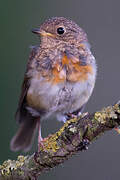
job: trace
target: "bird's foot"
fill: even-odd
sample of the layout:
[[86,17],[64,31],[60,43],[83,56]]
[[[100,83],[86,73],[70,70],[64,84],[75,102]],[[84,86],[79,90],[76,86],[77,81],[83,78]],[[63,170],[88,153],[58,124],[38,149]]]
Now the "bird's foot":
[[53,135],[49,134],[51,135],[47,135],[49,136],[45,138],[39,137],[38,138],[38,151],[39,153],[41,149],[45,149],[45,142]]
[[[68,113],[66,116],[67,121],[68,120],[73,118],[77,118],[81,116],[82,114],[83,113],[80,112],[76,113]],[[84,113],[83,114],[84,116],[88,115],[88,112]]]
[[76,115],[72,114],[73,113],[68,113],[66,116],[67,120],[74,118],[76,118]]

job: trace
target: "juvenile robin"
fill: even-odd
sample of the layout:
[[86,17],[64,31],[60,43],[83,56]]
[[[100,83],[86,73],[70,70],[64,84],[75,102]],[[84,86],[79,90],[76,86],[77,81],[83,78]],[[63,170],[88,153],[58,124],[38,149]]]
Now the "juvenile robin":
[[93,90],[95,82],[96,76],[96,66],[95,59],[91,52],[86,33],[74,22],[65,18],[61,17],[55,17],[46,21],[38,28],[33,30],[32,32],[38,35],[41,40],[40,45],[32,47],[32,48],[28,62],[23,84],[20,98],[18,108],[16,114],[16,119],[19,124],[19,128],[16,134],[13,138],[11,142],[11,149],[14,151],[22,150],[27,152],[31,147],[32,143],[37,127],[39,131],[38,142],[39,146],[42,142],[41,131],[41,121],[54,116],[57,120],[61,121],[66,122],[67,118],[69,114],[77,114],[78,112],[82,112],[83,108],[87,102]]

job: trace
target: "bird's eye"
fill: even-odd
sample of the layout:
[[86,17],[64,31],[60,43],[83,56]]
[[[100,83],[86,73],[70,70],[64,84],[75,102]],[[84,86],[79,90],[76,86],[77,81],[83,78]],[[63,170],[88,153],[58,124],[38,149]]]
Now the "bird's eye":
[[57,33],[60,35],[64,34],[65,30],[63,27],[59,27],[58,29],[57,27]]

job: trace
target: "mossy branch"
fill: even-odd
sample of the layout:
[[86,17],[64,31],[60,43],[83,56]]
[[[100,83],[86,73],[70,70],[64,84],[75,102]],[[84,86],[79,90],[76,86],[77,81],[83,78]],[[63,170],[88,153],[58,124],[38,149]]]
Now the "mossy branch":
[[40,148],[40,152],[34,153],[33,155],[25,156],[18,156],[18,160],[9,160],[5,161],[1,166],[0,164],[0,180],[36,180],[37,178],[42,172],[47,171],[58,165],[62,163],[74,154],[85,149],[87,149],[87,145],[93,141],[97,138],[102,134],[107,131],[117,127],[120,125],[120,102],[119,102],[113,106],[110,106],[92,114],[91,115],[87,113],[82,114],[81,116],[77,118],[71,119],[64,124],[64,125],[59,131],[52,135],[47,138],[44,142],[44,146]]

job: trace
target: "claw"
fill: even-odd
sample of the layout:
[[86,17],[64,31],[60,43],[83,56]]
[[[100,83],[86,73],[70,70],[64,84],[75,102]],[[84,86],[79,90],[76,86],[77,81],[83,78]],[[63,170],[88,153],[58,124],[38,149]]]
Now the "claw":
[[77,115],[70,113],[69,112],[66,116],[67,120],[71,119],[72,118],[77,118]]
[[43,137],[41,141],[39,138],[38,145],[38,151],[39,153],[41,149],[44,149],[44,142],[46,139],[45,137],[43,140]]

